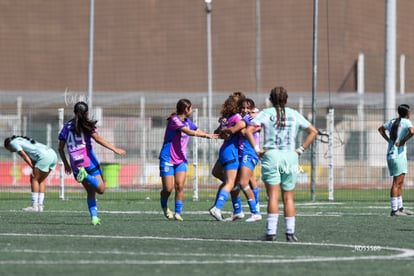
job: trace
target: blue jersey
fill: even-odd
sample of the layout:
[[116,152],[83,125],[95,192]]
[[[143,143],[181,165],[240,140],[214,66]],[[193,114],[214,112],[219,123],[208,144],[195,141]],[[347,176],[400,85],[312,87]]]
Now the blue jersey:
[[[244,135],[240,135],[239,140],[239,146],[240,156],[248,155],[253,157],[257,157],[257,155],[254,149]],[[241,119],[245,122],[246,126],[246,127],[250,125],[251,125],[251,117],[248,113],[248,115],[246,115]],[[259,140],[259,132],[254,132],[253,135],[256,145],[259,145],[260,141]]]
[[186,148],[189,140],[189,136],[185,133],[180,130],[185,126],[191,130],[197,130],[197,126],[188,118],[185,118],[183,122],[178,115],[174,114],[168,118],[167,126],[165,132],[163,145],[159,155],[159,159],[170,164],[176,165],[187,161],[187,157]]
[[72,169],[82,167],[86,168],[90,166],[91,160],[93,154],[92,147],[92,134],[97,132],[96,128],[90,133],[83,132],[79,135],[76,134],[74,130],[74,120],[72,119],[65,124],[59,133],[58,138],[60,140],[65,140],[67,149]]
[[[225,119],[225,123],[221,125],[221,128],[230,128],[236,125],[242,118],[240,114],[234,114]],[[236,133],[236,134],[231,135],[229,139],[225,140],[224,141],[221,147],[222,148],[224,148],[230,146],[230,145],[235,146],[238,148],[239,146],[240,133]]]

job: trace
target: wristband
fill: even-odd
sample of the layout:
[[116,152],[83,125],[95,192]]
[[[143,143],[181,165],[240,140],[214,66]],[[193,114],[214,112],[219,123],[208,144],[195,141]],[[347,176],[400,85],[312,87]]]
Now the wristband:
[[254,149],[257,154],[260,150],[260,149],[259,145],[255,145]]

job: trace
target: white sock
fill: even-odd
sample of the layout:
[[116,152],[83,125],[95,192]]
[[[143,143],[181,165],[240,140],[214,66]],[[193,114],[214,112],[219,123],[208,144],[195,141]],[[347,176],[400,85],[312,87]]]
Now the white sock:
[[32,206],[33,205],[37,205],[38,203],[38,201],[39,193],[32,192],[31,195]]
[[269,235],[276,235],[277,231],[277,226],[279,214],[269,214],[267,215],[266,226],[266,234]]
[[43,205],[45,194],[43,193],[39,193],[38,202],[39,205]]
[[285,224],[286,230],[286,234],[294,234],[295,232],[295,217],[285,217]]
[[400,197],[397,197],[398,203],[398,209],[404,208],[403,207],[403,201],[402,196],[398,196]]
[[398,209],[398,197],[391,197],[390,201],[391,205],[391,207],[392,211],[397,211]]

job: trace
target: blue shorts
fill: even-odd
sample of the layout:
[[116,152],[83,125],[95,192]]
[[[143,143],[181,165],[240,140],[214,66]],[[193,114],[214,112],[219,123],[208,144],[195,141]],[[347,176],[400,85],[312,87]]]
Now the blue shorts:
[[[88,150],[88,155],[90,159],[90,165],[87,167],[85,169],[89,175],[94,176],[98,175],[102,175],[102,171],[98,160],[92,149]],[[73,168],[72,167],[75,180],[79,172],[77,168]]]
[[232,144],[220,149],[218,162],[222,165],[224,171],[231,170],[238,170],[239,164],[238,149]]
[[183,162],[178,164],[172,164],[164,161],[160,161],[160,165],[159,167],[160,171],[160,175],[161,177],[168,176],[173,176],[178,172],[187,172],[187,162]]
[[240,161],[240,167],[246,167],[250,169],[252,171],[254,171],[254,169],[257,164],[259,159],[258,159],[257,155],[253,156],[249,154],[246,154],[241,157],[239,163]]

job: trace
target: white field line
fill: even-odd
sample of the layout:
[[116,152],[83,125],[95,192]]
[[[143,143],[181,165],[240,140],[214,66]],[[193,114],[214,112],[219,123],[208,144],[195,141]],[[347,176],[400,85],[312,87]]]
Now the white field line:
[[[344,215],[367,216],[378,216],[378,215],[382,216],[382,214],[374,213],[366,213],[368,212],[360,213],[361,212],[355,213],[346,213],[330,211],[316,211],[314,212],[299,212],[295,215],[298,217],[340,217]],[[99,213],[110,214],[114,214],[137,215],[145,215],[143,214],[152,215],[163,215],[162,211],[117,211],[99,210]],[[49,211],[43,211],[46,213],[83,213],[87,214],[88,212],[87,210],[83,211],[65,210],[51,210]],[[194,215],[206,215],[210,216],[208,211],[183,211],[182,214],[185,215],[189,214]],[[21,210],[9,210],[5,211],[0,211],[0,213],[11,212],[21,212]],[[223,211],[222,214],[226,215],[230,215],[232,213],[229,211]],[[283,214],[283,210],[281,210],[279,214]],[[263,214],[265,217],[266,215],[264,212]]]
[[[350,261],[367,260],[390,260],[414,257],[414,250],[406,248],[386,247],[374,247],[379,250],[390,251],[395,251],[397,254],[387,255],[367,255],[369,252],[358,253],[358,248],[363,248],[364,246],[355,245],[324,243],[288,243],[293,246],[336,247],[348,248],[354,252],[356,256],[340,257],[342,256],[330,257],[300,256],[293,257],[276,255],[232,254],[195,254],[191,253],[179,255],[186,256],[185,260],[138,260],[134,259],[114,260],[68,260],[63,258],[62,260],[36,260],[30,259],[8,260],[0,260],[1,265],[63,265],[83,265],[95,264],[104,265],[128,264],[133,265],[154,265],[158,264],[171,265],[198,264],[196,265],[209,264],[247,264],[245,263],[258,264],[293,263]],[[92,239],[96,238],[101,239],[161,240],[166,240],[185,241],[189,242],[194,241],[212,243],[210,242],[231,243],[259,243],[265,246],[274,246],[274,244],[288,244],[285,242],[267,242],[248,240],[203,239],[195,238],[179,238],[148,236],[139,237],[137,236],[119,236],[97,235],[63,235],[41,234],[0,233],[0,236],[7,237],[31,237],[35,238],[42,237],[79,238]],[[65,251],[60,250],[56,251],[42,250],[12,250],[4,249],[0,251],[2,255],[6,253],[29,253],[52,254],[88,254],[97,255],[101,254],[133,256],[165,256],[170,255],[165,252],[141,252],[121,251],[117,250],[111,251]],[[216,260],[205,260],[206,257],[217,258]],[[222,257],[232,257],[228,259]]]
[[[331,217],[354,216],[389,216],[388,213],[381,214],[377,213],[363,212],[364,213],[359,212],[355,213],[348,212],[344,213],[343,212],[325,211],[303,212],[298,211],[296,214],[296,217]],[[136,215],[157,215],[164,216],[162,211],[113,211],[99,210],[99,213],[108,214],[113,214]],[[185,216],[186,215],[202,215],[211,218],[211,217],[208,211],[184,211],[181,213]],[[88,214],[87,210],[83,211],[57,210],[51,211],[44,211],[44,213],[71,213]],[[21,210],[9,210],[5,211],[0,211],[0,213],[11,212],[21,212]],[[223,211],[222,214],[228,216],[233,212],[227,211]],[[283,209],[278,213],[283,216]],[[266,217],[266,213],[262,213],[263,216]]]

